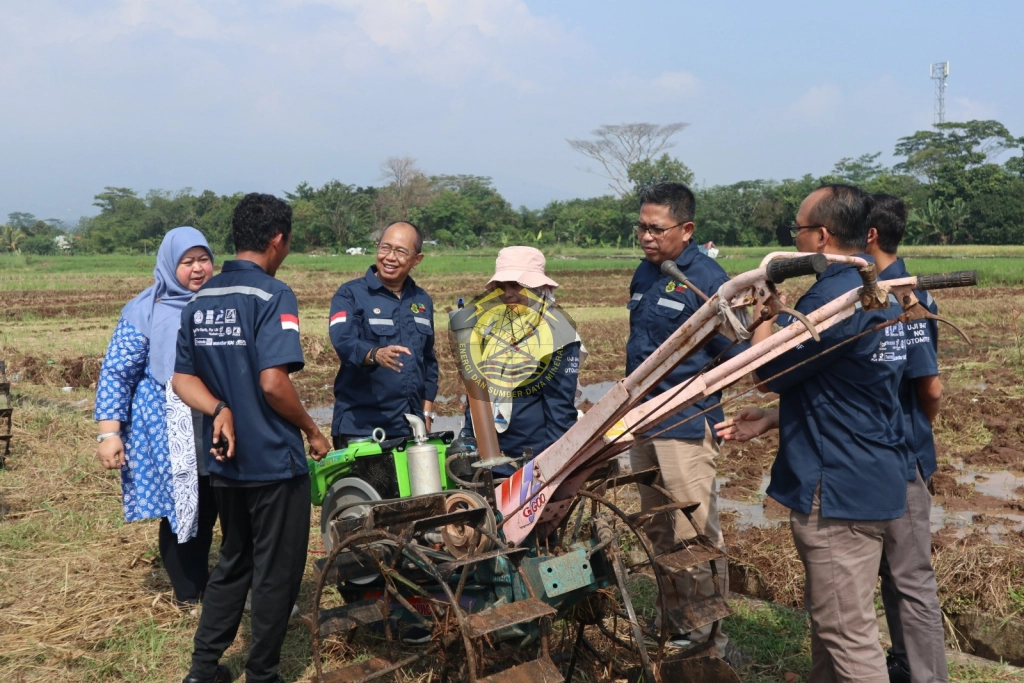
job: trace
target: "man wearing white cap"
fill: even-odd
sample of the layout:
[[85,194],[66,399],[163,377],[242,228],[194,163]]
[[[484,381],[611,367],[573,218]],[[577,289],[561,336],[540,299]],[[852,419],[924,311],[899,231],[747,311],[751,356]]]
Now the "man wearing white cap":
[[[575,405],[579,366],[585,354],[579,337],[571,330],[553,330],[551,326],[563,324],[564,316],[552,317],[550,311],[558,284],[545,274],[545,258],[539,250],[524,246],[502,248],[497,257],[495,273],[486,286],[495,295],[482,297],[481,303],[494,305],[483,308],[476,325],[480,340],[478,363],[487,381],[501,451],[508,457],[520,457],[527,448],[536,456],[566,432],[578,420]],[[468,408],[463,436],[472,435],[473,426]],[[497,475],[510,475],[515,469],[507,466],[494,469]]]

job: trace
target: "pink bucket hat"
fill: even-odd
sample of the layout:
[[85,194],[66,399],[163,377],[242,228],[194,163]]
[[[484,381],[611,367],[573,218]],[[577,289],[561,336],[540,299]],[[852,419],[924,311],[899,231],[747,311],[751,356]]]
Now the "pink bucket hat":
[[497,256],[495,273],[486,285],[490,287],[499,282],[516,282],[524,287],[535,288],[546,286],[557,288],[559,284],[545,275],[546,262],[543,253],[536,248],[525,246],[513,246],[501,249]]

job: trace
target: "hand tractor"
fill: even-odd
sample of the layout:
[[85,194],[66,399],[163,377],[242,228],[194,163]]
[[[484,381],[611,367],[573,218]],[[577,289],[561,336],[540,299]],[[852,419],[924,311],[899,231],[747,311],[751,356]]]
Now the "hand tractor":
[[[322,505],[321,526],[327,557],[321,561],[312,613],[304,617],[311,630],[317,683],[361,682],[381,678],[451,679],[471,683],[555,683],[586,675],[586,679],[642,681],[739,681],[713,644],[721,620],[731,612],[720,591],[715,560],[725,556],[692,522],[699,503],[677,500],[662,487],[658,470],[619,473],[616,456],[680,423],[671,418],[697,400],[719,392],[770,360],[854,314],[856,310],[888,308],[893,296],[904,312],[894,324],[930,316],[913,291],[976,284],[974,272],[876,281],[874,265],[857,257],[772,253],[756,269],[737,276],[708,298],[639,368],[619,382],[548,449],[512,460],[499,452],[486,390],[464,375],[477,439],[455,439],[452,432],[427,434],[422,421],[409,415],[413,437],[388,440],[382,432],[310,463],[314,504]],[[783,304],[775,286],[790,277],[822,273],[831,261],[856,265],[863,285],[804,316]],[[717,358],[692,379],[648,401],[642,401],[678,363],[719,333],[737,344],[750,338],[752,329],[784,311],[799,320],[726,360]],[[648,620],[672,578],[699,565],[710,565],[717,592],[675,610],[661,609],[661,621]],[[681,512],[693,526],[692,537],[665,553],[656,554],[643,528],[652,517]],[[451,336],[456,358],[472,343],[477,313],[471,305],[452,314]],[[651,487],[665,496],[663,506],[629,512],[637,484]],[[691,631],[711,624],[712,639],[680,649],[669,646],[669,634]],[[495,467],[512,462],[520,466],[512,476],[496,483]],[[670,261],[662,269],[681,284],[688,281]]]

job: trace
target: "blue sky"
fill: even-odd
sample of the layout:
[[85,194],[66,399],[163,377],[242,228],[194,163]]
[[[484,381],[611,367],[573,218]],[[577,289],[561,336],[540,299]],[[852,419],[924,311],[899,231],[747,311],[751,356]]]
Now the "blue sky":
[[933,97],[928,64],[950,60],[946,119],[994,118],[1024,136],[1024,3],[1009,0],[984,2],[616,2],[596,0],[1,0],[0,10],[0,217],[17,210],[70,221],[95,212],[91,198],[106,185],[146,189],[284,192],[304,180],[317,185],[332,179],[362,185],[380,183],[380,163],[389,156],[412,156],[426,173],[465,173],[492,176],[496,186],[514,205],[542,206],[549,200],[607,193],[607,186],[565,142],[606,123],[688,121],[672,152],[694,169],[698,182],[709,184],[826,173],[839,158],[882,150],[888,161],[897,138],[931,126]]

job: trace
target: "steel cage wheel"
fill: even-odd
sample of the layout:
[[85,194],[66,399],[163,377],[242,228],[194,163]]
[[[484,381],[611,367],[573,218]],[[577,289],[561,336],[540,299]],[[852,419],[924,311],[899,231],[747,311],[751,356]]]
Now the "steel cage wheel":
[[[590,610],[586,604],[577,605],[570,613],[577,629],[570,667],[574,668],[582,651],[586,651],[603,666],[615,668],[616,650],[625,650],[631,653],[634,660],[638,660],[651,683],[660,681],[660,665],[663,658],[668,630],[664,619],[657,630],[652,630],[635,611],[633,589],[629,586],[630,570],[636,565],[648,567],[657,591],[655,602],[665,614],[665,588],[668,578],[656,563],[653,548],[642,529],[631,522],[628,515],[612,501],[591,491],[579,490],[577,505],[583,506],[589,500],[591,535],[599,532],[603,537],[590,539],[597,542],[596,554],[601,553],[611,572],[612,586],[588,598]],[[582,516],[587,511],[574,508],[567,516],[562,538],[563,544],[571,540],[565,537],[577,523],[572,513]],[[628,562],[629,551],[643,558],[641,562]],[[603,601],[606,609],[601,614],[600,603],[594,605],[593,600]],[[622,548],[631,545],[630,538],[636,542],[636,548]],[[615,676],[624,675],[621,669]]]
[[401,576],[401,571],[394,566],[401,565],[404,558],[410,561],[420,570],[426,573],[439,588],[450,615],[454,616],[458,635],[447,633],[451,621],[450,616],[440,615],[434,609],[430,643],[421,653],[411,655],[388,667],[380,669],[361,679],[367,681],[382,678],[429,656],[442,652],[446,669],[452,661],[457,663],[456,669],[463,669],[471,682],[476,680],[478,666],[468,630],[467,616],[459,606],[451,588],[438,571],[430,557],[417,545],[382,529],[357,531],[334,545],[317,580],[311,617],[312,640],[312,655],[316,672],[316,681],[322,682],[324,678],[322,648],[320,632],[321,603],[330,570],[343,551],[361,548],[365,551],[375,543],[386,542],[395,549],[390,566],[385,566],[375,557],[384,579],[385,589],[381,599],[385,603],[384,621],[385,635],[390,653],[395,651],[391,622],[391,601],[396,601],[407,610],[416,610],[403,595],[398,585],[410,586],[411,582],[403,577],[396,582],[395,575]]

